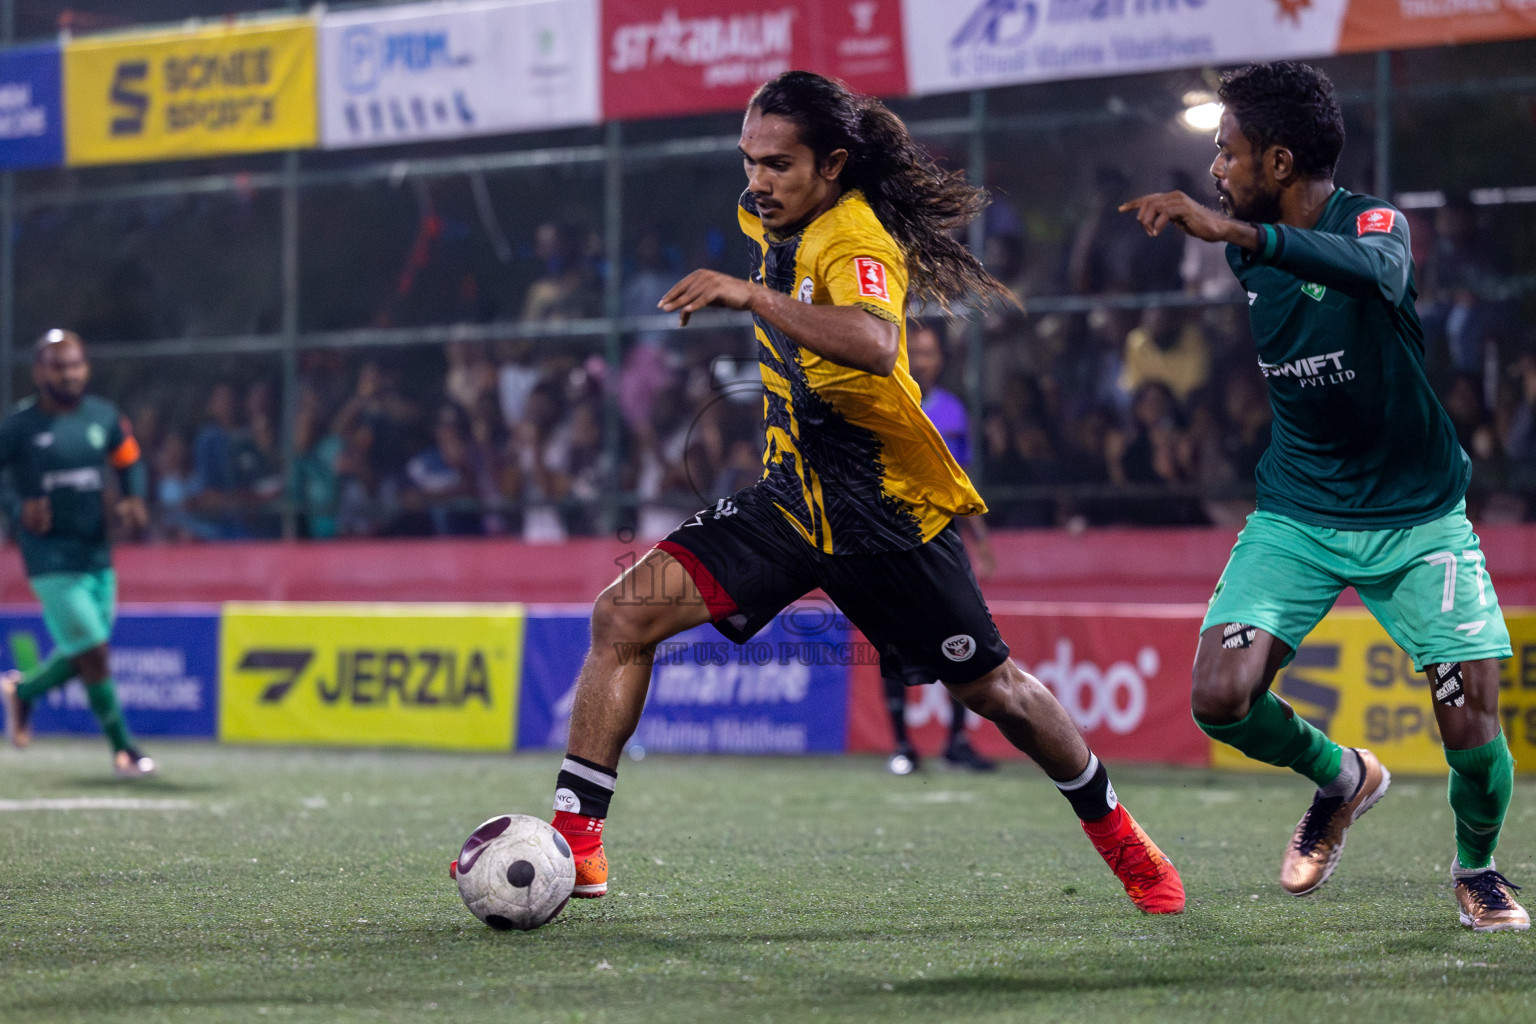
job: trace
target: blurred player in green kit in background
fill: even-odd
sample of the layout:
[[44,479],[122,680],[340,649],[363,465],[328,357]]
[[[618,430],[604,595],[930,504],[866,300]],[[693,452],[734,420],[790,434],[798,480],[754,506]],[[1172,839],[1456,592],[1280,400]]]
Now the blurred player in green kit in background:
[[4,702],[7,734],[15,747],[29,744],[31,703],[77,676],[84,685],[90,707],[113,749],[115,773],[128,777],[154,773],[156,765],[133,744],[110,675],[108,648],[115,612],[116,580],[111,564],[104,487],[107,466],[118,471],[120,493],[114,510],[124,531],[141,531],[146,524],[146,474],[139,447],[128,422],[110,402],[86,393],[90,370],[81,338],[71,330],[48,331],[34,346],[33,378],[39,392],[0,424],[0,470],[8,475],[12,496],[20,501],[13,532],[55,648],[50,658],[25,673],[13,669],[0,675],[0,696]]

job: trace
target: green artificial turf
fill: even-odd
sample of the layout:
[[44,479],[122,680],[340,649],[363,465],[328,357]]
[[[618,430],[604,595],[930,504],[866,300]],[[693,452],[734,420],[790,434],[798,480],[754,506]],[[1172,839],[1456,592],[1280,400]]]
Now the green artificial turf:
[[[624,764],[607,840],[614,873],[608,898],[574,902],[556,922],[534,933],[494,933],[465,911],[445,870],[469,830],[497,811],[546,812],[557,762],[555,755],[489,756],[156,744],[163,776],[126,783],[111,779],[104,745],[44,739],[27,752],[0,752],[0,1021],[406,1020],[603,1022],[860,1021],[1461,1021],[1533,1020],[1536,935],[1474,935],[1459,928],[1447,876],[1453,848],[1443,780],[1404,778],[1356,828],[1337,876],[1319,896],[1293,900],[1274,885],[1280,852],[1309,794],[1299,780],[1189,770],[1116,768],[1118,793],[1181,869],[1191,894],[1186,915],[1153,919],[1136,912],[1081,834],[1066,803],[1031,767],[1013,764],[992,775],[887,776],[879,759],[652,758]],[[1499,863],[1513,881],[1535,881],[1536,784],[1520,780]],[[35,809],[37,800],[166,800],[155,809]]]

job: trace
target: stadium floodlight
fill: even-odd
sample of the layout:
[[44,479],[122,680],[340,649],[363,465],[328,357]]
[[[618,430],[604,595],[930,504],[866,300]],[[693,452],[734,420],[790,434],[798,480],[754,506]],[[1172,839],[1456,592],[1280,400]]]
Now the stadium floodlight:
[[1192,131],[1205,133],[1213,131],[1219,127],[1223,106],[1218,102],[1209,99],[1186,106],[1181,115],[1181,121],[1186,128]]

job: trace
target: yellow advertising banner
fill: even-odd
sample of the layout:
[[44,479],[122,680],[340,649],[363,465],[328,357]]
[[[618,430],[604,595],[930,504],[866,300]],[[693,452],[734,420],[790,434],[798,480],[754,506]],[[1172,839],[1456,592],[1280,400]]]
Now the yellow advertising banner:
[[512,749],[522,661],[525,612],[521,605],[416,605],[269,603],[229,603],[223,608],[220,644],[220,738],[227,741],[421,747],[466,750],[506,751]]
[[286,18],[249,25],[214,26],[187,32],[124,35],[67,42],[63,49],[66,163],[73,165],[158,160],[307,147],[317,141],[316,34],[313,22],[305,18]]
[[[1278,674],[1272,689],[1299,713],[1344,746],[1367,746],[1394,772],[1442,775],[1447,770],[1427,682],[1369,613],[1360,608],[1332,611],[1305,640],[1291,663]],[[1500,703],[1503,727],[1519,771],[1536,771],[1536,609],[1505,609],[1515,657],[1502,662]],[[1212,741],[1213,766],[1245,770],[1265,769],[1227,745]]]

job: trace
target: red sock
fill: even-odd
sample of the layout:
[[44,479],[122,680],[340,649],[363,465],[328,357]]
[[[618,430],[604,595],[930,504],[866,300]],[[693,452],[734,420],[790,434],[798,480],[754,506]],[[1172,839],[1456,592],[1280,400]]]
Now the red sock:
[[1084,831],[1097,846],[1102,841],[1117,839],[1130,829],[1131,818],[1123,807],[1118,805],[1106,816],[1091,822],[1087,821],[1081,822]]
[[556,811],[551,825],[567,840],[571,847],[573,855],[578,858],[587,856],[597,851],[602,845],[601,835],[603,830],[605,819],[592,817],[570,812]]

